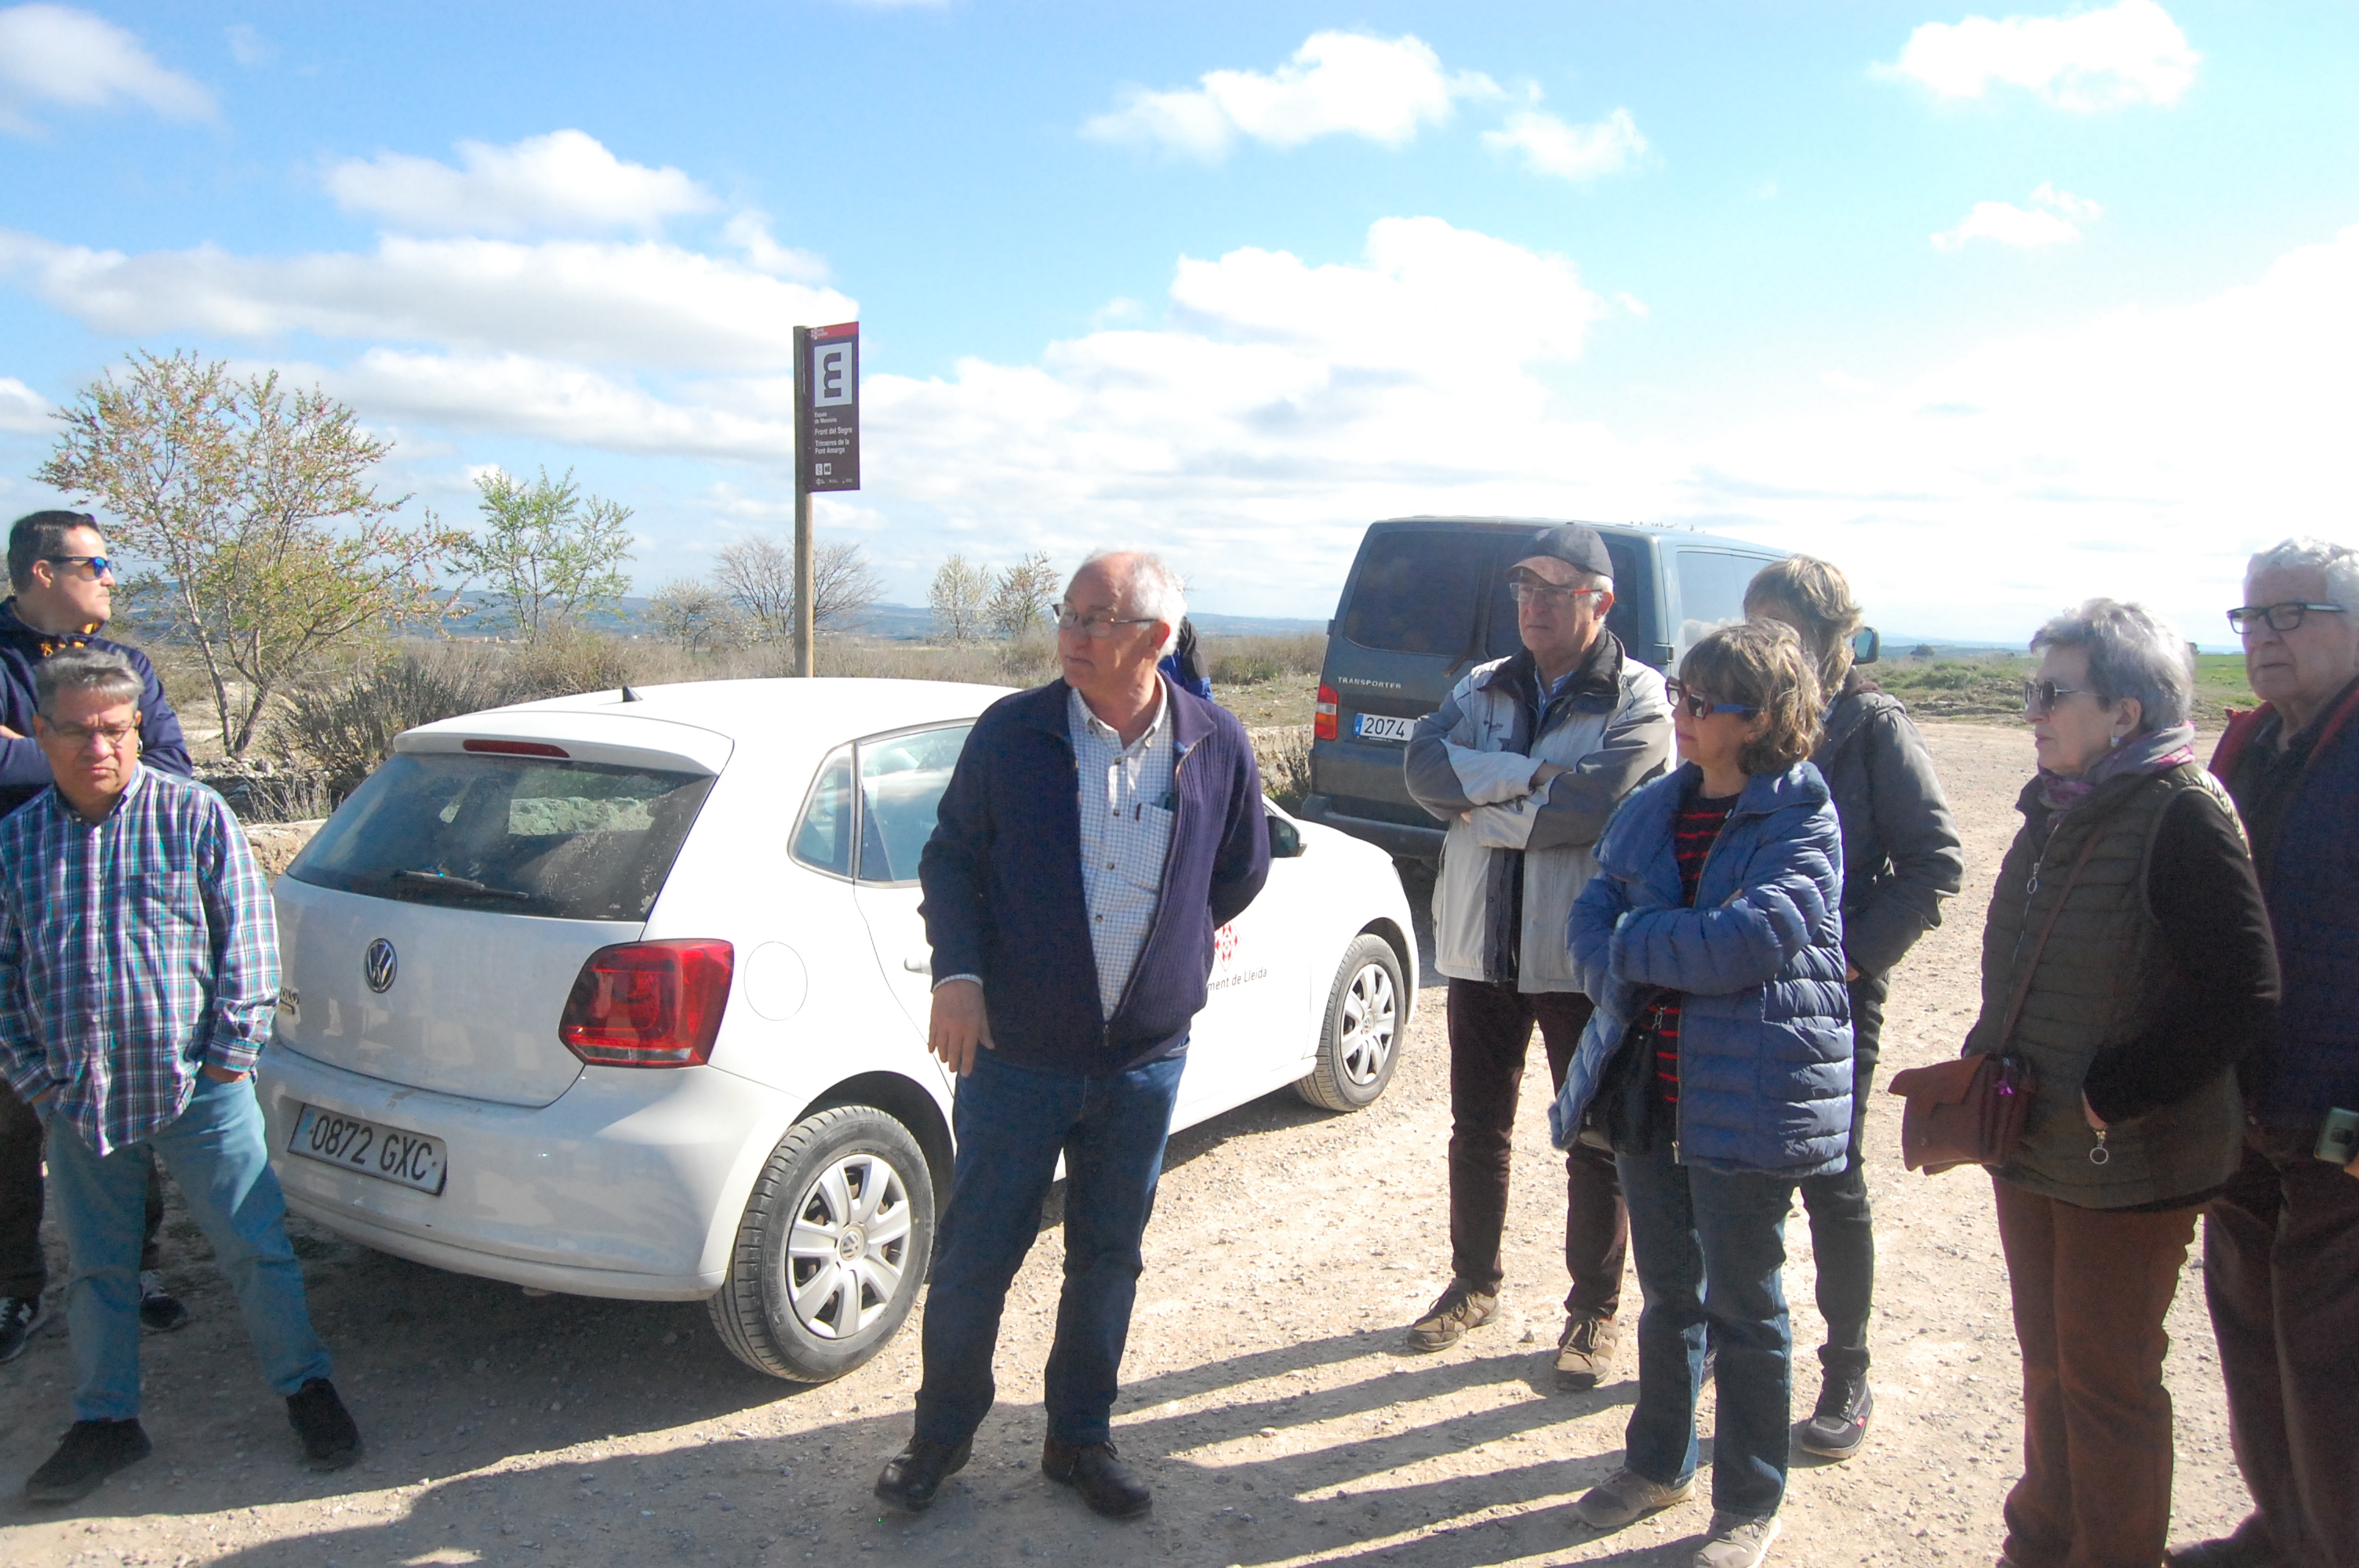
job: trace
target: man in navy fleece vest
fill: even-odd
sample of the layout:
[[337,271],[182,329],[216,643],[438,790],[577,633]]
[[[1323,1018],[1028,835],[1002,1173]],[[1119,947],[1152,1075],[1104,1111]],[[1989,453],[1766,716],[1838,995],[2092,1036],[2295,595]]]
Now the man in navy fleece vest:
[[1215,931],[1248,906],[1268,874],[1268,836],[1257,771],[1245,732],[1234,715],[1166,681],[1156,668],[1185,619],[1180,580],[1151,554],[1095,555],[1073,577],[1057,613],[1062,678],[993,704],[971,731],[919,865],[935,978],[929,1045],[961,1077],[954,1112],[956,1165],[930,1274],[915,1435],[878,1477],[877,1498],[911,1512],[929,1507],[943,1479],[962,1467],[994,1396],[992,1357],[1007,1288],[1033,1242],[1060,1152],[1067,1160],[1064,1282],[1045,1390],[1048,1425],[1041,1468],[1105,1518],[1136,1519],[1151,1510],[1151,1491],[1118,1460],[1109,1425],[1155,1190],[1194,1015],[1204,1006]]

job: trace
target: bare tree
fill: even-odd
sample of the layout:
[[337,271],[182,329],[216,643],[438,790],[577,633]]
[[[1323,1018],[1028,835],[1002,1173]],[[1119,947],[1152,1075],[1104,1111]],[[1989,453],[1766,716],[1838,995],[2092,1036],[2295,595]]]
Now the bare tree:
[[928,594],[936,633],[952,642],[974,640],[983,627],[983,609],[988,588],[988,574],[959,554],[952,554],[937,570]]
[[1036,552],[1024,557],[995,577],[984,613],[984,622],[995,634],[1013,641],[1047,628],[1052,617],[1051,606],[1061,585],[1046,552]]
[[[770,535],[752,535],[725,546],[718,554],[715,576],[722,589],[766,638],[787,638],[793,633],[795,600],[793,555],[790,545]],[[814,628],[821,632],[843,631],[881,597],[884,583],[855,540],[819,542],[814,550]]]
[[36,478],[55,489],[102,504],[125,553],[155,565],[131,584],[143,602],[161,599],[204,665],[228,755],[244,757],[266,708],[289,679],[378,638],[400,622],[436,614],[434,576],[465,535],[439,528],[429,513],[419,529],[401,529],[393,519],[408,498],[384,499],[365,478],[391,448],[360,431],[352,410],[319,391],[284,392],[274,371],[234,380],[225,362],[136,351],[123,380],[108,372],[59,416],[66,427]]
[[724,589],[709,582],[691,579],[678,579],[667,584],[651,598],[650,608],[666,639],[693,650],[740,646],[751,640],[752,627]]

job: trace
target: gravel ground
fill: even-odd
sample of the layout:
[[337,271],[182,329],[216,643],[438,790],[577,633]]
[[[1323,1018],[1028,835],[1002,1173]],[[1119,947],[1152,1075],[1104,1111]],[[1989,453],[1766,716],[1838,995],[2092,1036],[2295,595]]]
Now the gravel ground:
[[[914,1331],[840,1383],[800,1390],[746,1372],[717,1345],[701,1307],[545,1297],[401,1261],[299,1228],[315,1313],[369,1446],[360,1468],[324,1478],[302,1473],[278,1404],[259,1383],[227,1292],[174,1195],[168,1277],[197,1314],[189,1329],[148,1343],[145,1419],[157,1452],[73,1509],[34,1514],[14,1499],[66,1423],[70,1360],[60,1314],[0,1379],[0,1561],[27,1568],[84,1563],[362,1565],[862,1562],[1012,1565],[1053,1560],[1192,1565],[1685,1563],[1709,1512],[1704,1497],[1614,1536],[1593,1536],[1571,1504],[1617,1465],[1635,1385],[1627,1346],[1616,1376],[1587,1395],[1554,1392],[1549,1363],[1560,1324],[1561,1198],[1543,1132],[1544,1065],[1527,1081],[1501,1319],[1440,1356],[1406,1354],[1398,1331],[1446,1282],[1446,1061],[1438,991],[1429,991],[1390,1093],[1367,1112],[1335,1118],[1274,1096],[1175,1138],[1138,1300],[1117,1440],[1158,1490],[1150,1521],[1104,1524],[1038,1474],[1040,1382],[1061,1259],[1059,1232],[1046,1228],[1012,1292],[999,1364],[1003,1395],[965,1470],[921,1519],[880,1516],[867,1488],[907,1432],[919,1358]],[[1878,1412],[1865,1450],[1847,1464],[1797,1464],[1773,1562],[1818,1564],[1990,1563],[2000,1539],[1999,1501],[2019,1468],[2018,1373],[1986,1180],[1961,1172],[1929,1180],[1899,1167],[1897,1101],[1879,1096],[1868,1138],[1884,1258],[1874,1345]],[[1979,919],[2029,756],[2021,730],[1936,724],[1929,733],[1968,838],[1970,889],[1897,979],[1884,1052],[1887,1071],[1951,1054],[1973,1011]],[[2233,1465],[2199,1274],[2191,1262],[2170,1322],[2179,1446],[2177,1541],[2225,1532],[2249,1508]],[[1800,1414],[1816,1392],[1808,1227],[1788,1227]]]

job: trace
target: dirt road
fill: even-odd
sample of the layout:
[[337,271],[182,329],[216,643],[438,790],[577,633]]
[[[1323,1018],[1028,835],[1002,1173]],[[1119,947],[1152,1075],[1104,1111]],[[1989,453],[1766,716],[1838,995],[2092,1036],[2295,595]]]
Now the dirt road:
[[[906,1433],[919,1362],[914,1331],[841,1383],[799,1390],[745,1372],[713,1340],[701,1307],[540,1298],[302,1235],[314,1309],[370,1447],[357,1471],[306,1476],[277,1403],[259,1384],[230,1299],[184,1216],[173,1217],[171,1279],[198,1314],[191,1328],[148,1342],[145,1419],[157,1453],[71,1511],[34,1515],[14,1498],[68,1421],[69,1346],[59,1319],[0,1378],[0,1561],[24,1568],[103,1563],[309,1565],[902,1563],[980,1567],[1055,1562],[1451,1568],[1505,1563],[1685,1563],[1709,1509],[1703,1498],[1616,1536],[1595,1537],[1573,1518],[1571,1502],[1619,1462],[1633,1368],[1585,1396],[1553,1392],[1549,1368],[1562,1295],[1560,1175],[1544,1144],[1545,1066],[1527,1081],[1503,1319],[1439,1357],[1405,1354],[1397,1331],[1445,1282],[1444,1143],[1449,1119],[1439,991],[1430,991],[1392,1091],[1366,1113],[1333,1118],[1275,1096],[1176,1138],[1148,1248],[1116,1436],[1158,1490],[1150,1522],[1104,1525],[1038,1476],[1039,1383],[1061,1258],[1057,1233],[1046,1231],[1013,1292],[999,1361],[1002,1397],[965,1470],[926,1517],[880,1517],[867,1488]],[[1874,1340],[1878,1414],[1865,1451],[1848,1464],[1796,1467],[1774,1563],[1988,1563],[1999,1544],[1998,1502],[2019,1467],[2017,1369],[1986,1179],[1908,1176],[1897,1163],[1897,1102],[1880,1096],[1869,1136],[1883,1264]],[[1975,945],[1989,878],[2015,825],[2010,804],[2029,763],[2020,730],[1936,725],[1931,741],[1968,836],[1969,891],[1897,979],[1885,1046],[1886,1071],[1951,1054],[1973,1011]],[[2170,1322],[2180,1446],[2176,1540],[2225,1532],[2249,1506],[2232,1464],[2199,1273],[2190,1266]],[[1817,1389],[1808,1227],[1788,1227],[1802,1412]]]

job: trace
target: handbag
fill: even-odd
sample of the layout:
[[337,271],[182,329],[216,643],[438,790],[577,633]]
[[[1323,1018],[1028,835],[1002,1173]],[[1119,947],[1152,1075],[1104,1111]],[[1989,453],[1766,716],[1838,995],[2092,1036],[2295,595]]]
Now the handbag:
[[1907,1097],[1902,1127],[1902,1152],[1907,1168],[1935,1174],[1967,1163],[1995,1167],[2009,1163],[2019,1145],[2037,1084],[2029,1061],[2006,1050],[2028,994],[2041,954],[2112,813],[2093,824],[2068,875],[2063,890],[2033,946],[2002,1023],[1996,1050],[1899,1072],[1891,1078],[1887,1092]]

